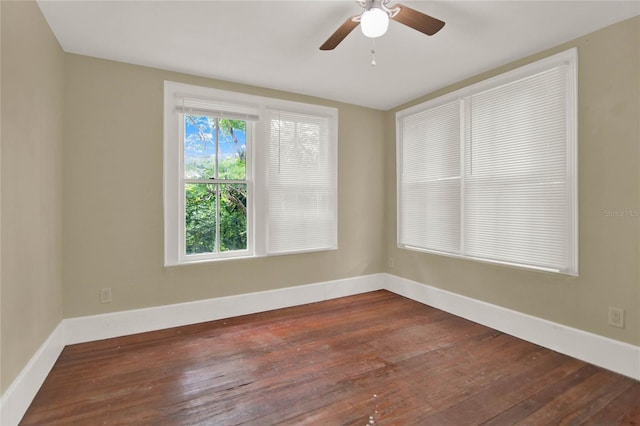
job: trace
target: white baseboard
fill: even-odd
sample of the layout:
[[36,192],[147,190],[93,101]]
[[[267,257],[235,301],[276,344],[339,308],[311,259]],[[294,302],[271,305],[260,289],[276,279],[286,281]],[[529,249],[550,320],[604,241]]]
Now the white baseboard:
[[383,289],[386,277],[386,273],[369,275],[245,294],[156,307],[66,319],[61,322],[28,363],[0,399],[0,426],[18,425],[57,359],[65,345],[80,343],[192,324],[316,302]]
[[198,323],[316,302],[382,289],[386,278],[385,274],[370,275],[277,289],[176,304],[97,315],[65,319],[64,323],[66,344],[74,344]]
[[396,276],[387,274],[385,285],[387,290],[430,306],[453,314],[558,352],[640,381],[640,347],[604,337],[491,304]]
[[52,368],[66,344],[64,338],[64,326],[62,321],[50,335],[47,340],[43,343],[0,399],[0,425],[5,426],[18,424]]
[[47,376],[65,345],[86,342],[192,324],[327,300],[335,298],[384,289],[528,341],[635,379],[640,381],[640,347],[617,341],[490,304],[386,273],[381,273],[338,280],[177,304],[68,319],[63,320],[36,353],[0,399],[0,425],[5,426],[18,424]]

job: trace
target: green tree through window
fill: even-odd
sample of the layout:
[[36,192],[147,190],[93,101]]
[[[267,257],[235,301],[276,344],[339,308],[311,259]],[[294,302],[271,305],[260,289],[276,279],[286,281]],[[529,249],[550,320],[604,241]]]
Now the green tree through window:
[[243,250],[247,250],[247,198],[246,147],[247,127],[245,121],[184,114],[184,132],[185,232],[185,250],[187,255],[203,253],[216,253]]

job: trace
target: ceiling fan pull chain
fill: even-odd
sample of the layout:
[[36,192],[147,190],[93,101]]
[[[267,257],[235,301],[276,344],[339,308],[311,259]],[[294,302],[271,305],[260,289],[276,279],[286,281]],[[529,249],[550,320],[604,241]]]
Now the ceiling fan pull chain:
[[372,46],[371,53],[372,55],[371,66],[374,67],[377,65],[375,58],[375,38],[372,38]]

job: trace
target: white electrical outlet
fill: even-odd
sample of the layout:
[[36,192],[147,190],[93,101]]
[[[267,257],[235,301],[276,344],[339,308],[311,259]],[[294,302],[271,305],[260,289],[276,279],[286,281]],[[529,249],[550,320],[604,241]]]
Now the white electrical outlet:
[[390,268],[394,268],[395,264],[394,258],[393,257],[389,257],[388,260],[388,267]]
[[112,292],[111,288],[101,288],[100,293],[100,302],[103,303],[108,303],[112,302]]
[[625,313],[624,309],[619,308],[615,307],[609,307],[608,316],[608,324],[615,327],[624,328],[624,319]]

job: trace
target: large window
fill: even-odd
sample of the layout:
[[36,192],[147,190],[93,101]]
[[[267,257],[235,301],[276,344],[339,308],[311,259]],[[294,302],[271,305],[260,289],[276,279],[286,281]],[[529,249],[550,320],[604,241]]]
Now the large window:
[[175,83],[165,81],[164,203],[165,215],[165,265],[171,265],[201,261],[336,249],[337,244],[337,110],[330,108],[266,98]]
[[574,49],[397,113],[398,185],[398,247],[549,271],[577,274],[577,216],[576,67],[577,53]]

